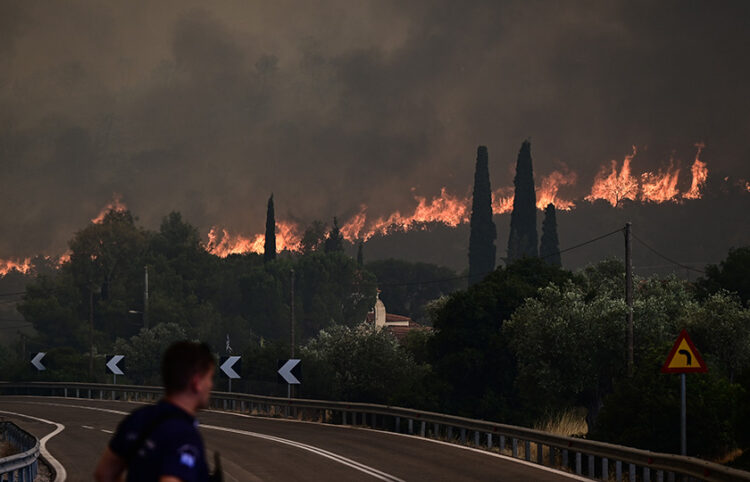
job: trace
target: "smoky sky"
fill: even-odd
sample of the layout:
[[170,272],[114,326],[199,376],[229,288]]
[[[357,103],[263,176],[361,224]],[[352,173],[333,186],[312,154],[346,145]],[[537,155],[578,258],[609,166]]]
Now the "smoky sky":
[[61,253],[67,240],[118,193],[143,225],[154,228],[169,211],[178,210],[204,233],[215,224],[245,234],[262,232],[268,195],[275,194],[277,218],[305,222],[337,216],[345,221],[365,204],[373,216],[414,208],[413,195],[435,196],[443,186],[460,195],[470,193],[477,144],[488,145],[493,188],[512,185],[512,167],[521,142],[530,137],[537,178],[564,165],[578,174],[578,182],[566,194],[582,198],[602,163],[625,156],[634,143],[647,153],[633,161],[635,170],[663,167],[672,155],[687,174],[698,141],[707,143],[703,156],[711,172],[749,177],[750,79],[750,5],[746,2],[540,2],[370,1],[250,2],[242,1],[30,2],[0,1],[0,169],[2,173],[0,257]]

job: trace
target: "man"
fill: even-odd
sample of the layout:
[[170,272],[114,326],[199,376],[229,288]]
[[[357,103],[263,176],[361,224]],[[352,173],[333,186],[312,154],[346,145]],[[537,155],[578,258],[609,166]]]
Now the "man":
[[202,440],[197,428],[196,411],[208,407],[216,361],[207,344],[182,341],[173,344],[165,352],[162,364],[162,376],[166,394],[158,403],[137,409],[122,421],[95,469],[94,477],[97,482],[112,482],[121,480],[122,473],[127,470],[127,481],[152,482],[205,482],[210,480]]

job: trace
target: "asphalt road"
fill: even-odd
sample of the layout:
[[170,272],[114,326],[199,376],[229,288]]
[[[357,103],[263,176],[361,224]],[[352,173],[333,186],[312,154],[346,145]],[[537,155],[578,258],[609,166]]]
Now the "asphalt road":
[[[415,481],[422,480],[437,481],[490,480],[515,481],[557,481],[584,480],[567,474],[480,450],[465,448],[421,438],[365,429],[207,411],[200,414],[199,418],[209,460],[215,450],[221,454],[226,481],[343,481],[356,480]],[[64,429],[47,440],[46,447],[51,456],[65,467],[68,481],[89,481],[98,458],[123,415],[141,405],[136,403],[47,397],[0,397],[0,417],[13,421],[41,439],[60,427],[28,417],[33,417],[63,425]]]

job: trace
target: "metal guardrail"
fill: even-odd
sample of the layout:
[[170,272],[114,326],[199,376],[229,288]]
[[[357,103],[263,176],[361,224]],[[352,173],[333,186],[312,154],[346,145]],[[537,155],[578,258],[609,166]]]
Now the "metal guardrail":
[[30,482],[34,480],[37,474],[40,449],[39,440],[13,423],[8,421],[0,421],[0,440],[7,442],[13,447],[18,450],[18,453],[0,458],[0,481],[7,481]]
[[[365,426],[375,429],[398,432],[491,450],[516,458],[567,471],[596,480],[614,480],[619,482],[625,478],[632,482],[675,481],[677,477],[684,479],[712,481],[750,481],[750,473],[692,457],[660,453],[595,441],[552,434],[534,429],[405,408],[373,404],[285,398],[223,392],[212,392],[211,408],[259,415],[319,420],[324,423]],[[164,391],[159,387],[101,384],[46,382],[12,383],[0,381],[0,395],[20,395],[57,396],[114,400],[155,401]]]

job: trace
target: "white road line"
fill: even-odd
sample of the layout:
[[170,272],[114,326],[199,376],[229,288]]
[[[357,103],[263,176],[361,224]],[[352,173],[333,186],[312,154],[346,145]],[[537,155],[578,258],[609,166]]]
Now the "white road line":
[[101,429],[102,432],[109,434],[113,434],[114,432],[110,430],[105,429]]
[[0,410],[0,413],[2,413],[26,418],[57,426],[55,430],[40,439],[40,453],[53,468],[55,470],[56,476],[53,482],[65,482],[67,475],[65,468],[59,461],[52,456],[46,448],[47,441],[64,430],[65,426],[62,424],[40,418],[13,412]]
[[[273,436],[252,432],[210,425],[201,424],[200,426],[207,429],[222,431],[255,437],[280,443],[311,452],[315,454],[334,461],[364,473],[378,479],[391,482],[404,482],[403,480],[374,468],[320,448],[291,440]],[[38,405],[77,408],[121,415],[128,415],[128,412],[74,404],[62,404],[38,402],[21,402]]]
[[81,426],[81,427],[86,429],[93,430],[94,428],[95,427],[84,425]]
[[403,480],[391,475],[337,454],[319,448],[314,446],[282,438],[259,433],[217,426],[201,424],[203,428],[233,433],[259,438],[276,442],[302,449],[337,462],[381,480],[395,482],[404,482]]

